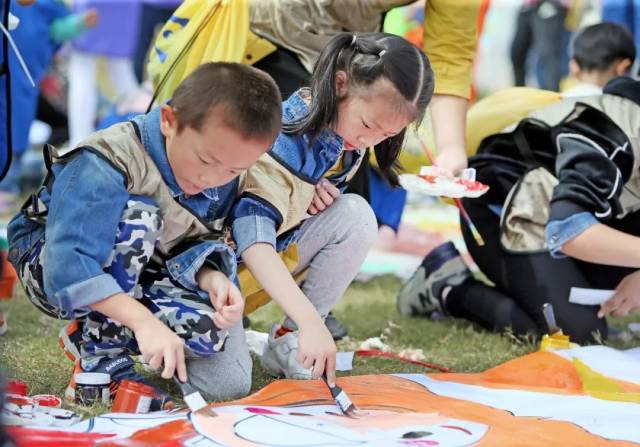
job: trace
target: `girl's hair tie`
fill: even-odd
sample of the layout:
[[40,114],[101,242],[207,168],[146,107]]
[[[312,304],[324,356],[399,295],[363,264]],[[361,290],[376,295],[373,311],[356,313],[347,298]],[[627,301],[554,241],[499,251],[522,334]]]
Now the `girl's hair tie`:
[[351,45],[354,45],[356,42],[357,36],[354,34],[352,37]]
[[378,57],[381,58],[385,53],[386,55],[386,51],[387,50],[383,49],[378,53]]

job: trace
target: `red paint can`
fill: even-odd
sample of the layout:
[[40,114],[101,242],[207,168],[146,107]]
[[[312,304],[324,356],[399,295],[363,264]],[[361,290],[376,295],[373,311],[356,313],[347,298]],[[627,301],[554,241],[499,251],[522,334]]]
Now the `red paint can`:
[[115,412],[132,413],[148,413],[153,399],[157,396],[153,387],[138,382],[127,380],[123,380],[120,384],[111,410]]
[[28,396],[28,386],[25,382],[18,380],[8,380],[5,391],[8,394],[12,394],[22,396]]
[[62,401],[59,397],[54,395],[48,394],[40,394],[32,396],[32,398],[37,405],[44,407],[48,407],[57,408],[61,407]]

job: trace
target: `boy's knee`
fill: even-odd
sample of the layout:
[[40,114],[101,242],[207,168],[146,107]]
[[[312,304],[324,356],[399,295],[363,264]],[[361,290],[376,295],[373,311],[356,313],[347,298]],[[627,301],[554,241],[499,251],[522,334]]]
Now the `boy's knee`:
[[190,384],[203,394],[204,398],[209,401],[223,401],[237,399],[247,396],[251,389],[252,375],[252,360],[248,352],[241,354],[237,352],[232,354],[224,351],[210,356],[187,359],[187,368]]

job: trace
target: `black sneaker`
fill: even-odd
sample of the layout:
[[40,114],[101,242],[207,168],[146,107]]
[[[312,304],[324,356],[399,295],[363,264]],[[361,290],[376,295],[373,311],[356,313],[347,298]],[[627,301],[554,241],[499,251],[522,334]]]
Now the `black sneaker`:
[[333,314],[330,311],[325,320],[325,324],[328,329],[333,337],[334,340],[340,340],[346,336],[347,336],[348,332],[347,328],[339,322]]
[[424,259],[414,274],[404,285],[397,298],[397,308],[400,314],[405,316],[428,315],[434,312],[446,313],[443,308],[441,295],[445,286],[456,286],[472,276],[470,271],[452,242],[448,242],[432,250]]

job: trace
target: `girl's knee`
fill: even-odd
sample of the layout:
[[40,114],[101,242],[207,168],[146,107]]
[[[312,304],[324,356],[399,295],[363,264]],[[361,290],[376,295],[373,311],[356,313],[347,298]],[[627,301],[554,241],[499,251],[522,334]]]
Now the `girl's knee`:
[[337,205],[344,217],[343,221],[350,226],[352,235],[361,239],[363,243],[371,244],[376,238],[378,229],[376,217],[371,207],[367,201],[359,195],[353,194],[343,194],[332,206]]

